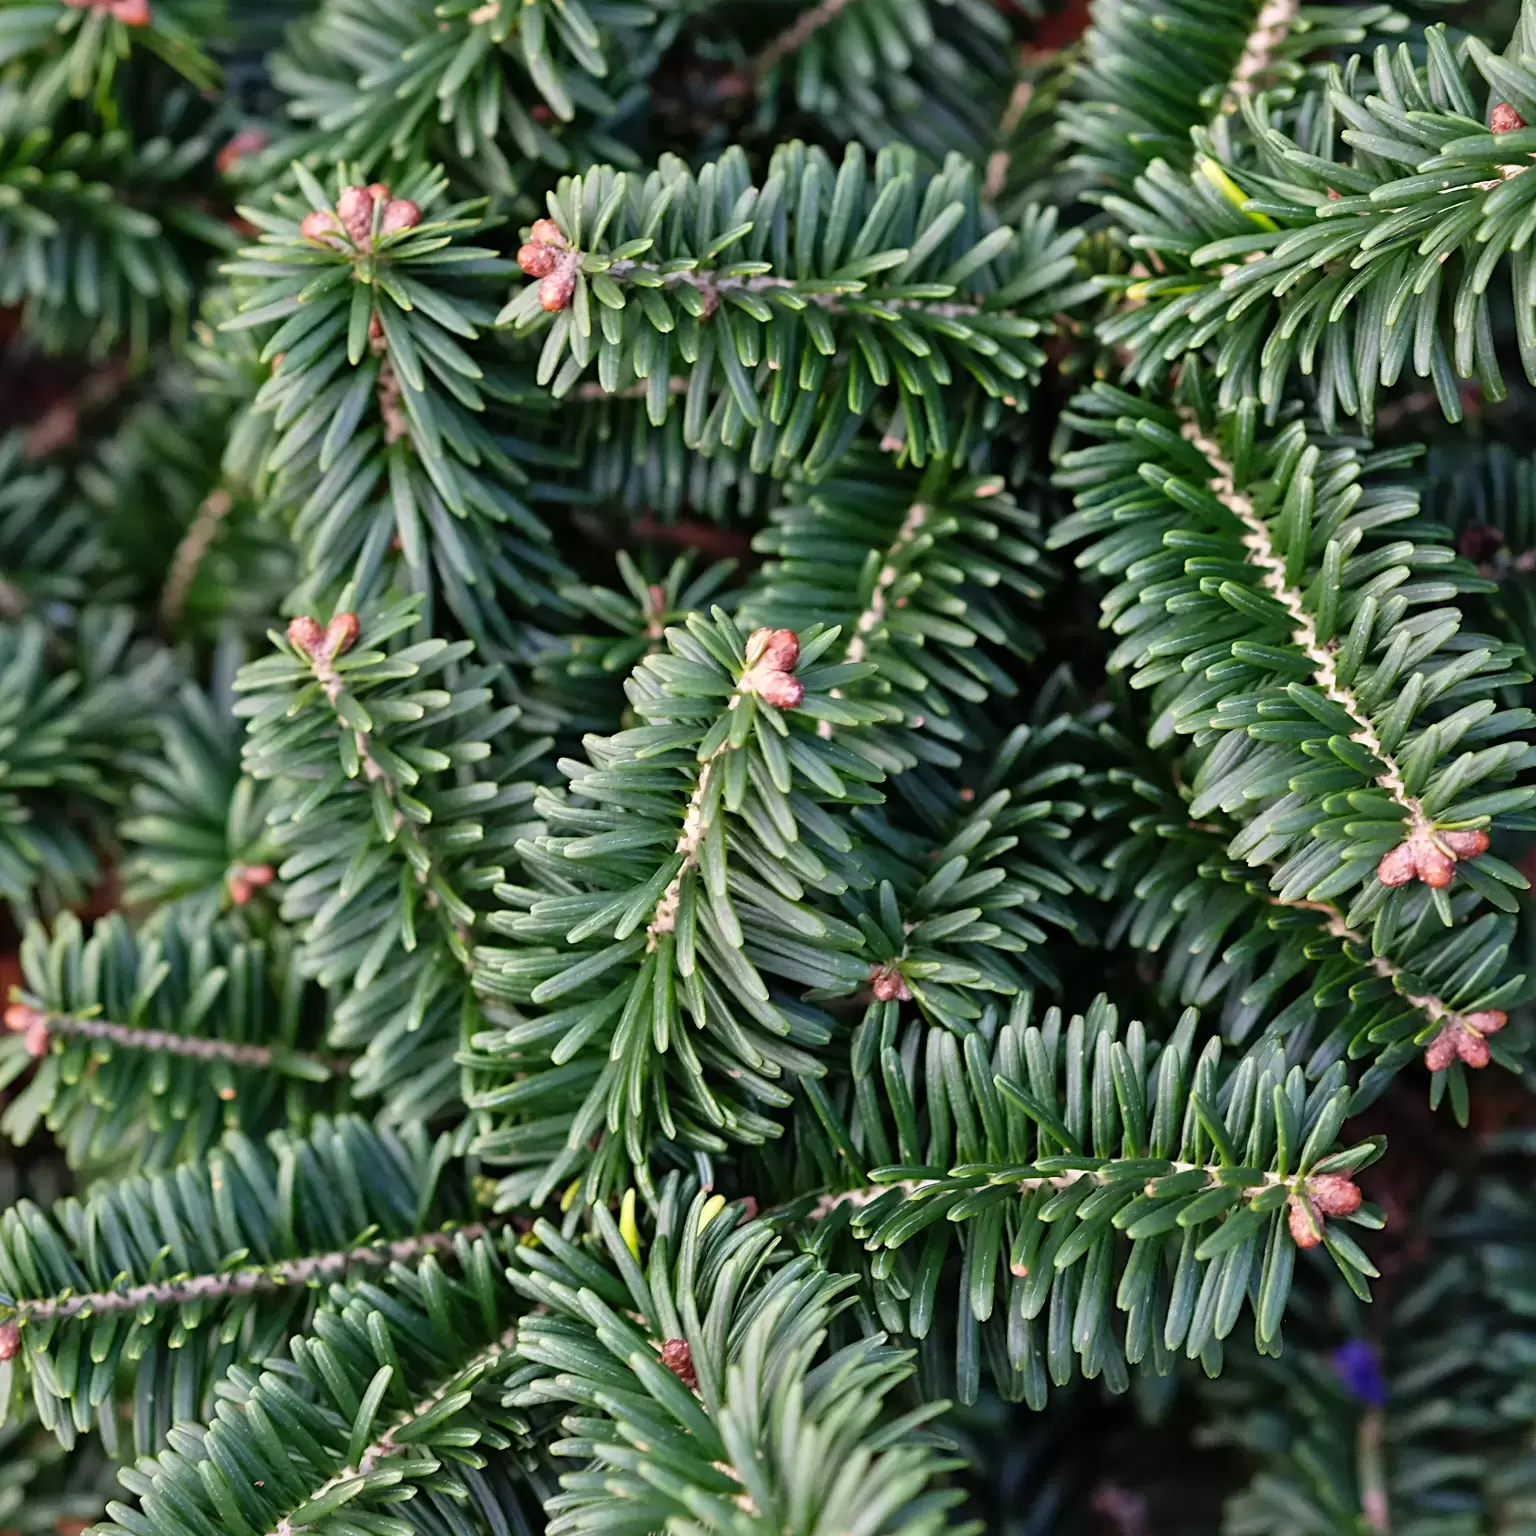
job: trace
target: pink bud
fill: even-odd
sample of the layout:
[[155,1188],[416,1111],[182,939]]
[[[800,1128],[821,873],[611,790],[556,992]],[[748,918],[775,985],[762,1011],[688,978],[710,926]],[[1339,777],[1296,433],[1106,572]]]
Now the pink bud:
[[315,210],[305,215],[300,225],[300,232],[303,238],[319,243],[334,244],[334,238],[340,228],[336,215],[332,212],[325,210]]
[[1450,884],[1454,876],[1455,858],[1431,843],[1417,850],[1416,869],[1422,882],[1432,888],[1444,888]]
[[555,269],[542,278],[539,287],[539,297],[542,308],[548,312],[558,312],[567,307],[571,301],[575,288],[575,263],[569,258],[561,258]]
[[1416,856],[1412,843],[1404,842],[1395,847],[1382,857],[1377,867],[1377,875],[1381,883],[1390,887],[1399,887],[1414,879],[1416,872]]
[[343,612],[332,618],[323,637],[326,655],[333,658],[350,649],[358,635],[360,627],[357,615],[351,612]]
[[1490,130],[1497,135],[1518,130],[1527,126],[1523,118],[1514,106],[1508,103],[1500,103],[1495,105],[1490,115]]
[[566,307],[574,290],[574,275],[580,255],[571,251],[565,238],[552,219],[543,218],[536,221],[531,228],[529,240],[520,247],[517,256],[518,264],[528,276],[543,279],[540,289],[541,304],[546,311],[557,311]]
[[1462,1062],[1471,1069],[1482,1069],[1488,1065],[1491,1055],[1489,1047],[1481,1035],[1469,1030],[1462,1030],[1457,1033],[1455,1039],[1455,1049]]
[[1416,876],[1425,884],[1436,889],[1447,887],[1454,878],[1455,865],[1460,858],[1475,858],[1487,850],[1489,843],[1488,835],[1480,830],[1436,831],[1424,824],[1412,832],[1403,842],[1383,856],[1377,867],[1378,879],[1387,886],[1401,886]]
[[795,708],[803,701],[805,691],[804,686],[799,679],[786,672],[770,671],[754,677],[756,695],[766,703],[777,709]]
[[749,638],[747,646],[747,657],[749,664],[775,671],[792,672],[798,664],[800,649],[798,638],[794,631],[787,629],[764,629],[755,630]]
[[1488,834],[1482,830],[1441,831],[1437,836],[1458,859],[1473,859],[1486,852],[1491,844]]
[[0,1363],[9,1362],[17,1357],[21,1350],[21,1336],[19,1327],[13,1322],[0,1323]]
[[1485,1010],[1462,1016],[1462,1024],[1484,1036],[1496,1033],[1506,1025],[1508,1020],[1507,1014],[1501,1010]]
[[1449,1015],[1438,1033],[1426,1048],[1425,1063],[1431,1072],[1443,1071],[1459,1058],[1466,1066],[1475,1069],[1486,1067],[1492,1055],[1484,1037],[1498,1032],[1507,1022],[1507,1015],[1501,1010],[1487,1010],[1465,1015]]
[[371,188],[357,185],[344,188],[337,202],[337,214],[354,244],[365,248],[371,240],[374,196]]
[[32,1058],[39,1059],[47,1055],[50,1047],[50,1035],[46,1020],[39,1018],[26,1032],[24,1039],[25,1049]]
[[1354,1182],[1345,1176],[1336,1174],[1320,1174],[1309,1177],[1306,1181],[1307,1194],[1316,1210],[1326,1216],[1346,1216],[1357,1210],[1363,1201],[1362,1192]]
[[1458,1055],[1458,1032],[1453,1024],[1447,1023],[1426,1047],[1425,1056],[1426,1067],[1432,1072],[1440,1072],[1448,1068]]
[[910,1001],[911,994],[904,976],[895,962],[885,966],[875,966],[869,975],[875,999],[882,1001]]
[[418,226],[421,221],[421,210],[415,202],[407,199],[393,199],[386,205],[381,221],[381,234],[387,235]]
[[290,621],[287,632],[287,636],[291,644],[301,652],[307,655],[314,655],[324,642],[324,632],[318,622],[311,616],[299,616]]
[[1305,1249],[1315,1248],[1323,1242],[1322,1223],[1304,1197],[1293,1196],[1290,1203],[1288,1222],[1290,1233],[1297,1247]]
[[109,0],[109,12],[112,17],[125,25],[133,27],[141,27],[149,25],[152,19],[151,8],[147,0]]
[[550,275],[555,269],[559,261],[559,253],[551,244],[530,242],[522,245],[517,252],[517,262],[525,274],[531,277],[541,278]]
[[15,1033],[23,1033],[34,1027],[37,1022],[45,1019],[45,1015],[28,1005],[21,1003],[14,1003],[7,1007],[4,1014],[4,1022],[7,1029]]

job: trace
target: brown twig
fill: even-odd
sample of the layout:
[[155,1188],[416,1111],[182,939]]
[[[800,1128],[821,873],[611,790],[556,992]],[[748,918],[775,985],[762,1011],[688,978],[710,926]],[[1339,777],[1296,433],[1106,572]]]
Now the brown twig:
[[798,51],[819,31],[836,19],[852,0],[820,0],[820,3],[803,13],[792,25],[777,36],[760,52],[750,66],[752,80],[758,81],[790,55]]
[[168,628],[179,621],[191,586],[222,521],[233,508],[233,498],[224,487],[215,487],[203,500],[192,523],[177,546],[170,565],[160,604],[162,621]]

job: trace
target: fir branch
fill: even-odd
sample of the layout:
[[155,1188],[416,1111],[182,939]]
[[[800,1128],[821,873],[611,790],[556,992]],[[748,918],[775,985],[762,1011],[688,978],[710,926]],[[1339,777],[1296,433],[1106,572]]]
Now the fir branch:
[[1278,52],[1289,36],[1301,13],[1301,0],[1264,0],[1228,82],[1222,104],[1222,111],[1235,110],[1239,101],[1254,94],[1259,80],[1272,70]]
[[[261,1372],[234,1367],[208,1422],[179,1429],[174,1447],[125,1471],[121,1481],[140,1507],[114,1502],[102,1531],[110,1536],[149,1536],[170,1512],[212,1529],[226,1511],[239,1511],[245,1530],[289,1536],[343,1510],[348,1523],[385,1521],[404,1495],[413,1498],[414,1520],[439,1522],[452,1509],[459,1519],[488,1517],[504,1490],[475,1447],[501,1451],[526,1440],[526,1422],[498,1406],[515,1332],[505,1318],[505,1297],[491,1284],[493,1248],[483,1236],[464,1251],[472,1280],[448,1278],[429,1251],[414,1271],[396,1270],[388,1293],[361,1281],[339,1287],[313,1317],[313,1332],[290,1339],[287,1362],[268,1361]],[[268,1466],[273,1442],[283,1447],[282,1475],[226,1477],[223,1468]],[[206,1470],[185,1480],[188,1463]]]
[[[1201,1007],[1219,1000],[1222,1035],[1240,1045],[1256,1031],[1281,1042],[1287,1056],[1315,1079],[1339,1060],[1375,1057],[1355,1085],[1356,1108],[1370,1104],[1421,1047],[1432,1072],[1431,1103],[1449,1092],[1459,1120],[1466,1121],[1468,1098],[1462,1067],[1483,1067],[1494,1053],[1509,1068],[1519,1063],[1486,1041],[1507,1023],[1506,1009],[1525,994],[1525,976],[1510,973],[1514,921],[1489,914],[1447,932],[1432,909],[1386,936],[1350,928],[1335,903],[1272,889],[1272,867],[1239,865],[1227,855],[1232,823],[1194,820],[1188,813],[1188,792],[1154,760],[1142,767],[1138,755],[1116,731],[1101,725],[1100,740],[1111,747],[1116,763],[1086,794],[1101,825],[1110,896],[1123,902],[1108,937],[1163,957],[1159,987],[1168,1000]],[[1384,940],[1395,954],[1409,957],[1411,969],[1380,950]],[[1473,902],[1463,895],[1453,911],[1465,917]]]
[[513,648],[517,636],[501,599],[513,594],[530,605],[552,598],[548,582],[568,575],[549,547],[551,534],[524,499],[529,476],[518,459],[526,447],[502,435],[503,412],[535,401],[534,392],[483,333],[492,315],[483,298],[513,268],[488,247],[464,243],[484,226],[483,203],[448,202],[445,174],[414,169],[396,184],[347,182],[328,189],[296,163],[299,197],[281,191],[270,208],[244,210],[263,237],[222,268],[235,284],[235,312],[219,321],[220,334],[258,331],[262,343],[254,361],[271,367],[250,405],[250,475],[266,507],[287,517],[306,578],[287,611],[319,605],[349,581],[358,604],[388,590],[398,570],[408,591],[440,590],[451,611],[476,641]]
[[[327,701],[334,712],[345,689],[344,681],[334,664],[336,659],[353,645],[360,631],[357,614],[344,610],[334,616],[324,628],[313,617],[301,616],[289,622],[287,637],[294,650],[306,659]],[[381,785],[391,804],[390,813],[396,833],[406,832],[406,817],[398,805],[398,789],[374,753],[371,731],[362,727],[350,725],[338,714],[337,724],[343,732],[350,731],[352,744],[366,779]],[[426,885],[430,858],[422,866],[419,843],[413,849],[419,857],[412,860],[419,881]]]
[[[1193,1010],[1159,1050],[1135,1022],[1122,1031],[1115,1011],[1101,996],[1086,1015],[1067,1021],[1053,1008],[1038,1027],[1026,1024],[1028,1003],[1016,998],[993,1043],[936,1030],[914,1043],[888,1026],[854,1044],[854,1125],[868,1174],[784,1212],[812,1217],[811,1247],[826,1263],[847,1263],[845,1241],[883,1257],[866,1263],[882,1323],[924,1339],[933,1327],[944,1252],[956,1240],[966,1256],[957,1301],[956,1390],[963,1401],[975,1400],[983,1351],[998,1350],[993,1375],[1000,1392],[1041,1407],[1047,1388],[1044,1347],[1058,1385],[1077,1369],[1124,1391],[1130,1364],[1170,1372],[1176,1351],[1208,1359],[1235,1325],[1245,1296],[1252,1296],[1258,1349],[1276,1350],[1296,1248],[1326,1247],[1358,1292],[1374,1268],[1339,1223],[1380,1224],[1351,1180],[1380,1147],[1332,1148],[1350,1108],[1341,1064],[1310,1089],[1267,1041],[1227,1070],[1215,1039],[1195,1059]],[[1072,1315],[1070,1340],[1052,1323],[1048,1347],[1044,1320]],[[922,1248],[910,1269],[893,1261],[909,1242]]]
[[101,1291],[0,1303],[0,1310],[21,1324],[41,1324],[145,1309],[181,1308],[197,1303],[223,1303],[244,1297],[296,1287],[322,1288],[356,1271],[412,1264],[428,1253],[451,1254],[458,1240],[473,1243],[492,1230],[482,1224],[471,1224],[329,1253],[312,1254],[263,1266],[245,1266],[204,1275]]
[[[837,316],[853,313],[880,315],[908,314],[914,318],[951,320],[982,315],[984,308],[980,302],[940,301],[917,298],[864,296],[866,285],[860,281],[810,287],[800,280],[770,275],[739,275],[727,269],[675,269],[637,260],[621,259],[612,261],[599,269],[617,284],[631,281],[644,288],[675,290],[683,284],[695,290],[703,303],[702,316],[711,317],[724,301],[736,295],[786,293]],[[589,254],[567,244],[565,252],[579,260]]]
[[[842,1206],[864,1207],[892,1191],[911,1197],[944,1189],[947,1181],[940,1179],[905,1179],[845,1191],[825,1193],[818,1197],[804,1219],[815,1221],[824,1220]],[[1059,1172],[1007,1180],[1004,1187],[1023,1194],[1032,1194],[1044,1189],[1063,1191],[1086,1179],[1100,1185],[1112,1184],[1122,1176],[1112,1161],[1100,1168],[1066,1168]],[[1206,1184],[1195,1186],[1196,1192],[1230,1185],[1220,1177],[1224,1166],[1218,1163],[1196,1164],[1168,1158],[1168,1176],[1198,1171],[1206,1174]],[[1266,1171],[1256,1183],[1241,1189],[1242,1198],[1251,1199],[1269,1188],[1284,1186],[1288,1192],[1304,1193],[1304,1180],[1300,1175],[1288,1179],[1272,1171]],[[1146,1193],[1154,1195],[1153,1178],[1148,1178]]]
[[329,0],[291,29],[271,63],[272,80],[288,98],[288,117],[295,126],[256,162],[256,169],[278,172],[296,157],[318,170],[343,160],[357,165],[364,180],[425,162],[452,160],[471,188],[510,201],[528,195],[524,178],[546,169],[634,155],[623,139],[622,105],[636,84],[650,79],[669,35],[650,6],[614,7],[542,0],[451,0],[443,6],[371,0]]
[[[1316,411],[1329,429],[1340,414],[1358,417],[1369,430],[1380,391],[1395,384],[1406,369],[1430,382],[1448,420],[1462,419],[1464,380],[1493,402],[1506,394],[1489,305],[1495,278],[1523,293],[1531,258],[1517,238],[1519,186],[1536,144],[1513,100],[1530,103],[1536,75],[1521,55],[1500,59],[1475,38],[1458,54],[1442,26],[1430,27],[1421,61],[1405,52],[1379,55],[1388,77],[1378,92],[1368,76],[1328,66],[1325,111],[1308,111],[1292,121],[1263,99],[1244,100],[1240,124],[1195,136],[1194,168],[1153,163],[1127,196],[1106,203],[1156,274],[1114,281],[1131,302],[1104,327],[1104,340],[1132,351],[1131,378],[1148,383],[1188,352],[1219,358],[1224,408],[1252,394],[1274,413],[1289,377],[1308,376]],[[1516,335],[1525,372],[1536,378],[1531,327],[1521,319]],[[1402,102],[1413,102],[1413,127],[1399,121]],[[1468,61],[1484,79],[1469,79]]]
[[508,1116],[475,1142],[481,1156],[519,1168],[501,1187],[501,1203],[540,1202],[572,1176],[589,1203],[635,1179],[646,1185],[658,1135],[710,1149],[777,1136],[779,1128],[763,1111],[792,1102],[779,1079],[815,1076],[821,1068],[807,1046],[825,1036],[787,996],[774,995],[762,973],[800,979],[808,964],[854,984],[868,968],[845,954],[852,935],[846,922],[811,905],[810,893],[839,891],[848,881],[851,840],[822,807],[876,802],[881,769],[854,748],[816,734],[820,719],[858,728],[882,712],[836,695],[871,669],[821,661],[839,631],[760,628],[745,636],[719,607],[666,632],[666,650],[647,657],[629,680],[627,695],[640,724],[607,739],[587,738],[585,760],[560,763],[570,790],[541,793],[534,804],[549,830],[517,848],[527,883],[496,888],[509,910],[491,915],[489,927],[515,943],[478,950],[477,988],[490,1006],[517,1008],[506,1027],[479,1035],[462,1058],[471,1073],[470,1106]]
[[[1190,367],[1181,404],[1170,411],[1101,386],[1080,400],[1072,420],[1106,443],[1067,455],[1064,479],[1080,487],[1079,512],[1056,529],[1056,542],[1100,536],[1079,562],[1152,579],[1145,588],[1126,580],[1105,598],[1105,619],[1125,634],[1111,665],[1135,667],[1137,685],[1155,687],[1152,744],[1188,733],[1199,745],[1192,816],[1218,808],[1245,824],[1229,851],[1253,865],[1284,858],[1271,883],[1280,893],[1328,901],[1356,891],[1345,918],[1352,926],[1382,921],[1396,890],[1422,880],[1447,926],[1453,917],[1443,889],[1462,876],[1481,899],[1513,911],[1505,885],[1524,886],[1524,877],[1489,854],[1491,826],[1524,808],[1534,791],[1521,785],[1462,800],[1463,789],[1489,776],[1510,783],[1525,765],[1526,748],[1504,733],[1523,728],[1523,714],[1498,710],[1495,677],[1524,659],[1496,641],[1463,636],[1457,607],[1414,609],[1481,587],[1436,531],[1412,524],[1417,508],[1411,489],[1363,484],[1368,463],[1349,446],[1310,441],[1299,421],[1261,442],[1253,402],[1224,422],[1238,450],[1210,457],[1210,429],[1190,430],[1187,407],[1202,421],[1215,417],[1200,370]],[[1121,505],[1140,531],[1103,538]],[[1407,581],[1412,566],[1441,568],[1441,581]],[[1413,900],[1399,898],[1390,922],[1412,922]],[[1367,822],[1342,813],[1376,806]],[[1382,537],[1394,525],[1413,538]]]
[[361,1479],[367,1479],[384,1461],[411,1449],[401,1438],[416,1430],[420,1424],[442,1417],[442,1409],[460,1395],[465,1394],[487,1373],[495,1370],[513,1352],[519,1330],[516,1324],[421,1399],[410,1411],[402,1414],[358,1455],[354,1464],[337,1473],[313,1491],[300,1507],[311,1511],[295,1525],[297,1515],[281,1518],[267,1536],[292,1536],[312,1523],[312,1507]]
[[[257,781],[279,781],[271,824],[285,917],[301,927],[300,967],[340,994],[330,1033],[332,1045],[360,1048],[353,1091],[387,1094],[393,1116],[436,1113],[456,1092],[452,1041],[473,1023],[470,957],[488,890],[505,877],[503,861],[526,832],[534,789],[519,776],[548,746],[510,733],[520,711],[495,707],[496,670],[466,664],[474,646],[428,638],[391,647],[393,638],[417,625],[418,599],[356,613],[346,606],[324,626],[306,616],[273,638],[278,652],[247,667],[237,680],[239,714],[254,717],[245,751],[248,771]],[[372,851],[365,867],[357,863],[359,840]]]
[[979,710],[985,701],[1015,695],[1014,670],[1039,644],[1019,609],[1041,598],[1053,573],[1039,553],[1040,533],[1036,517],[1008,495],[1001,476],[954,474],[941,465],[924,475],[894,471],[868,451],[849,454],[835,476],[814,485],[797,485],[754,540],[756,550],[776,557],[764,567],[760,586],[747,594],[742,611],[749,622],[802,625],[816,615],[834,614],[848,640],[844,659],[877,666],[868,692],[901,713],[900,728],[875,727],[864,738],[892,772],[920,761],[958,765],[960,748],[979,746],[987,731]]
[[[136,1451],[150,1455],[177,1419],[195,1418],[242,1362],[266,1362],[323,1301],[328,1286],[376,1283],[398,1293],[408,1278],[450,1254],[473,1267],[491,1235],[484,1225],[467,1226],[444,1175],[447,1147],[430,1141],[419,1125],[398,1134],[346,1117],[314,1120],[307,1138],[277,1132],[262,1146],[233,1131],[204,1156],[169,1173],[99,1185],[84,1201],[63,1201],[49,1216],[25,1201],[0,1215],[0,1315],[16,1332],[22,1365],[8,1383],[13,1395],[29,1387],[45,1425],[67,1443],[95,1417],[97,1371],[133,1365],[141,1387],[131,1419]],[[114,1414],[100,1423],[109,1449],[116,1453],[119,1421]]]
[[[517,1375],[512,1401],[520,1405],[571,1404],[576,1410],[554,1452],[582,1464],[562,1477],[561,1518],[566,1529],[589,1536],[614,1528],[616,1507],[648,1530],[684,1520],[705,1530],[768,1536],[801,1521],[822,1529],[860,1529],[876,1536],[940,1536],[959,1493],[934,1485],[953,1464],[925,1427],[943,1405],[928,1402],[895,1420],[880,1413],[885,1399],[913,1370],[910,1353],[890,1346],[880,1332],[844,1340],[831,1332],[837,1316],[849,1306],[852,1276],[830,1272],[803,1255],[783,1255],[767,1221],[742,1222],[740,1207],[682,1188],[674,1175],[659,1191],[654,1232],[643,1251],[638,1230],[627,1241],[603,1206],[591,1211],[601,1248],[584,1253],[544,1221],[534,1229],[548,1256],[517,1250],[507,1279],[534,1304],[518,1338],[527,1369]],[[628,1424],[632,1413],[653,1427],[636,1445]]]
[[[981,204],[974,175],[956,160],[934,178],[920,177],[910,152],[886,150],[870,176],[862,151],[850,145],[841,171],[819,150],[794,141],[776,150],[760,187],[752,185],[745,156],[733,149],[697,175],[671,156],[646,178],[601,167],[561,182],[517,257],[534,281],[513,297],[497,319],[523,333],[547,326],[538,377],[563,398],[595,361],[602,387],[618,393],[645,379],[649,419],[659,426],[672,410],[670,383],[680,360],[689,371],[683,434],[690,449],[737,445],[754,429],[753,466],[781,476],[800,464],[813,479],[829,472],[876,407],[900,419],[907,455],[917,465],[950,452],[964,421],[965,402],[945,393],[961,369],[978,382],[984,396],[1019,410],[1046,357],[1034,339],[1055,327],[1055,315],[1087,295],[1076,277],[1075,237],[1060,235],[1051,213],[1027,209],[1017,229],[1001,227]],[[835,196],[849,217],[825,223],[821,206]],[[608,211],[594,224],[581,210],[588,204]],[[717,369],[726,389],[712,395]]]
[[1325,699],[1341,708],[1355,726],[1350,736],[1383,766],[1375,779],[1404,814],[1408,825],[1407,841],[1428,836],[1435,828],[1419,799],[1408,792],[1399,764],[1382,743],[1372,721],[1353,690],[1339,680],[1336,648],[1321,643],[1313,617],[1304,605],[1302,593],[1287,580],[1288,562],[1277,553],[1269,525],[1258,513],[1251,498],[1237,488],[1234,467],[1211,436],[1204,429],[1194,408],[1186,404],[1178,410],[1182,435],[1207,461],[1213,492],[1243,527],[1242,543],[1260,573],[1264,590],[1279,603],[1294,626],[1291,640],[1313,666],[1313,682]]
[[1191,132],[1210,123],[1212,101],[1219,102],[1216,129],[1259,90],[1292,90],[1327,66],[1308,63],[1371,37],[1406,31],[1410,21],[1388,4],[1305,5],[1292,0],[1238,0],[1216,12],[1199,0],[1117,0],[1116,4],[1095,6],[1076,80],[1078,100],[1061,111],[1064,133],[1079,146],[1071,164],[1089,177],[1091,186],[1124,193],[1150,165],[1186,168],[1192,159]]
[[150,1171],[203,1153],[223,1130],[239,1126],[261,1134],[283,1113],[335,1100],[337,1076],[344,1080],[351,1062],[310,1046],[301,977],[238,920],[173,908],[135,933],[117,913],[98,921],[89,935],[72,914],[57,920],[51,934],[30,926],[21,943],[22,983],[4,1019],[10,1031],[0,1035],[0,1060],[7,1079],[35,1061],[35,1070],[0,1122],[11,1138],[26,1142],[44,1122],[76,1165],[111,1157],[128,1158]]
[[[30,1054],[43,1055],[51,1038],[75,1038],[108,1043],[126,1050],[168,1054],[206,1062],[219,1062],[256,1070],[278,1069],[316,1082],[350,1070],[352,1057],[326,1056],[278,1047],[191,1036],[121,1024],[103,1018],[41,1010],[24,1003],[14,1003],[5,1009],[4,1024],[11,1031],[25,1036]],[[221,1098],[235,1098],[235,1090],[226,1087],[219,1091]]]

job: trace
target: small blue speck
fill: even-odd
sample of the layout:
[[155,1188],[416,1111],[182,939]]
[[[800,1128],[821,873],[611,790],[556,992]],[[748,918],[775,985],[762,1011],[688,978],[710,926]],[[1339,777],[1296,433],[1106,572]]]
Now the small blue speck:
[[1330,1357],[1331,1363],[1342,1384],[1353,1395],[1372,1407],[1384,1407],[1388,1399],[1388,1392],[1379,1356],[1374,1346],[1363,1339],[1353,1339],[1334,1350]]

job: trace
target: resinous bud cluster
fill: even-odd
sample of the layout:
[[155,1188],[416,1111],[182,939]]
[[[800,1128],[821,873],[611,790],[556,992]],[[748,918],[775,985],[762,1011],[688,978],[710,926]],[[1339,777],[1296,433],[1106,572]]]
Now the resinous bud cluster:
[[1340,1174],[1317,1174],[1306,1178],[1290,1196],[1288,1219],[1290,1233],[1297,1246],[1306,1249],[1315,1247],[1323,1243],[1326,1218],[1348,1216],[1360,1207],[1363,1197],[1360,1188],[1350,1179]]
[[301,220],[300,231],[304,238],[340,250],[347,249],[342,236],[346,237],[357,250],[372,251],[375,211],[380,207],[379,234],[385,236],[418,226],[421,221],[421,210],[414,201],[393,197],[387,184],[349,185],[339,196],[334,210],[313,210]]
[[795,708],[804,698],[804,684],[793,674],[799,659],[800,648],[798,638],[792,630],[763,628],[752,632],[745,651],[748,666],[739,683],[741,691],[754,694],[775,708]]
[[572,249],[559,227],[552,219],[541,218],[532,225],[528,241],[518,249],[517,263],[528,276],[540,278],[539,293],[541,306],[548,312],[556,312],[568,306],[574,293],[576,273],[580,262],[580,253]]
[[1402,843],[1388,852],[1379,862],[1377,872],[1380,881],[1390,887],[1401,887],[1416,878],[1432,888],[1444,888],[1452,882],[1456,863],[1463,859],[1474,859],[1487,851],[1490,845],[1488,834],[1480,830],[1445,831],[1426,827],[1416,830]]

